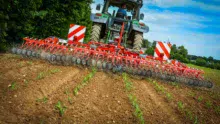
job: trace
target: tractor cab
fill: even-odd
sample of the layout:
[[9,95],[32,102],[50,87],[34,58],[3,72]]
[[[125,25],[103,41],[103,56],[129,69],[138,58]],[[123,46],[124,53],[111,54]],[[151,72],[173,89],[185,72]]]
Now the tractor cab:
[[[98,4],[97,3],[96,9],[97,11],[101,11],[101,13],[96,13],[91,15],[93,15],[91,19],[93,21],[93,25],[91,37],[91,40],[99,42],[99,41],[103,41],[106,43],[108,43],[112,41],[119,36],[119,33],[123,23],[124,25],[124,30],[125,30],[123,34],[122,43],[124,47],[128,47],[134,49],[138,50],[137,51],[141,49],[143,37],[143,33],[147,33],[149,31],[149,27],[148,26],[144,24],[139,22],[139,21],[144,19],[144,14],[140,14],[140,10],[143,5],[143,0],[104,0],[104,5]],[[118,12],[119,9],[122,9],[123,4],[127,5],[126,6],[123,11],[126,11],[126,16]]]
[[[134,19],[140,20],[139,16],[140,12],[140,9],[143,5],[142,0],[105,0],[105,3],[103,7],[102,13],[110,14],[111,16],[121,18],[125,18],[123,17],[118,13],[117,12],[118,9],[121,8],[121,5],[124,4],[126,5],[126,10],[129,16],[128,15],[129,19],[128,17],[129,20]],[[97,8],[100,8],[101,4],[99,4],[98,3]],[[141,15],[142,17],[141,16],[142,20],[144,16],[142,13]],[[110,13],[111,12],[113,13]]]

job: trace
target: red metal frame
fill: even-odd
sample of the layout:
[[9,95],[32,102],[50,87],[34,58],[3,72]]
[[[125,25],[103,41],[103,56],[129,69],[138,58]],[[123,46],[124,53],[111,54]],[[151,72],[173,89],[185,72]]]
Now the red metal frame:
[[[59,43],[59,39],[55,37],[49,37],[45,39],[36,39],[25,37],[27,38],[24,38],[25,43],[20,47],[23,48],[34,50],[49,52],[54,54],[69,55],[73,55],[77,57],[86,58],[87,60],[90,58],[94,59],[109,62],[113,64],[111,65],[122,65],[126,67],[137,68],[143,68],[146,70],[150,70],[157,73],[161,73],[162,72],[171,75],[194,78],[202,80],[204,79],[203,76],[204,72],[203,71],[187,67],[187,66],[179,62],[171,61],[173,62],[169,63],[160,58],[155,58],[151,56],[146,56],[145,58],[141,57],[140,57],[139,53],[136,53],[129,50],[121,46],[122,37],[124,32],[124,24],[123,22],[122,27],[120,32],[120,36],[117,40],[116,38],[117,45],[111,44],[106,44],[98,42],[91,41],[85,44],[80,42],[79,43],[76,36],[74,39],[74,41],[70,41],[66,44]],[[96,47],[96,48],[91,47],[92,45]]]

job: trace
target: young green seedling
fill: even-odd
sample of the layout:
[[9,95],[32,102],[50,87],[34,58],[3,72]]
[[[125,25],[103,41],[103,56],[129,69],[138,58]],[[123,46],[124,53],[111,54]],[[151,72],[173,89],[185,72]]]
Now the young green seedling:
[[9,86],[10,91],[11,90],[15,90],[16,88],[16,82],[12,82]]
[[36,78],[37,80],[41,80],[42,79],[46,77],[44,76],[46,76],[44,72],[40,72],[37,76]]
[[211,108],[212,106],[212,102],[210,101],[206,101],[206,107]]
[[166,93],[166,97],[168,101],[172,100],[172,95],[170,93]]
[[217,115],[220,115],[220,106],[216,106],[215,108],[214,106],[214,109]]
[[199,117],[195,116],[194,124],[198,124],[198,118]]
[[53,74],[60,72],[60,69],[54,69],[50,70],[50,73]]
[[77,86],[75,89],[74,87],[74,94],[75,96],[78,95],[78,90],[79,90]]
[[63,116],[64,112],[65,112],[66,108],[59,100],[58,102],[55,106],[55,108],[59,110],[60,115]]
[[38,98],[36,101],[38,102],[47,103],[48,99],[47,97],[43,97],[42,99]]
[[191,111],[187,109],[186,112],[186,116],[191,120],[193,120],[193,115]]
[[201,96],[200,97],[199,95],[198,100],[200,103],[203,99],[203,97]]
[[29,85],[28,84],[28,82],[25,78],[24,80],[25,86]]
[[180,101],[178,101],[177,106],[178,104],[178,109],[182,111],[184,108],[184,106],[182,102]]
[[33,65],[33,62],[32,61],[28,61],[27,64],[29,65]]
[[72,97],[68,96],[68,101],[71,105],[73,103],[71,98]]

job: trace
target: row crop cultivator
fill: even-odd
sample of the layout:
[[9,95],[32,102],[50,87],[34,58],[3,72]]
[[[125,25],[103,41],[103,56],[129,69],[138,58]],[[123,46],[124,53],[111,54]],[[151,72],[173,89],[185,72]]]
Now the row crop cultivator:
[[13,47],[11,51],[15,54],[19,54],[25,57],[31,57],[40,58],[48,61],[53,64],[74,65],[74,64],[86,66],[94,66],[103,71],[111,70],[114,72],[126,72],[130,74],[137,75],[145,77],[150,77],[157,78],[168,81],[179,82],[192,86],[195,86],[211,88],[213,87],[213,83],[209,81],[205,80],[203,76],[204,72],[200,70],[196,69],[190,68],[181,63],[176,64],[171,62],[161,60],[160,58],[156,58],[142,54],[137,53],[125,48],[121,46],[122,36],[124,29],[124,25],[123,23],[120,33],[120,37],[114,40],[116,42],[106,44],[98,42],[91,41],[87,43],[82,43],[77,41],[77,36],[75,41],[69,41],[66,43],[60,43],[58,38],[54,37],[49,37],[45,39],[24,38],[24,42],[22,46],[18,47]]

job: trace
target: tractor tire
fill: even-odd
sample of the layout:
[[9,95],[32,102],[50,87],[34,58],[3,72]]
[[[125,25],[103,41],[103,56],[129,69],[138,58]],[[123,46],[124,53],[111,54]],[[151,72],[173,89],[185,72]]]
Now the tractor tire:
[[134,40],[133,45],[133,49],[135,52],[139,52],[141,50],[143,38],[143,33],[137,32],[135,32]]
[[92,41],[96,41],[97,43],[100,39],[101,32],[102,26],[101,24],[95,23],[94,23],[92,27],[91,37],[90,40]]

